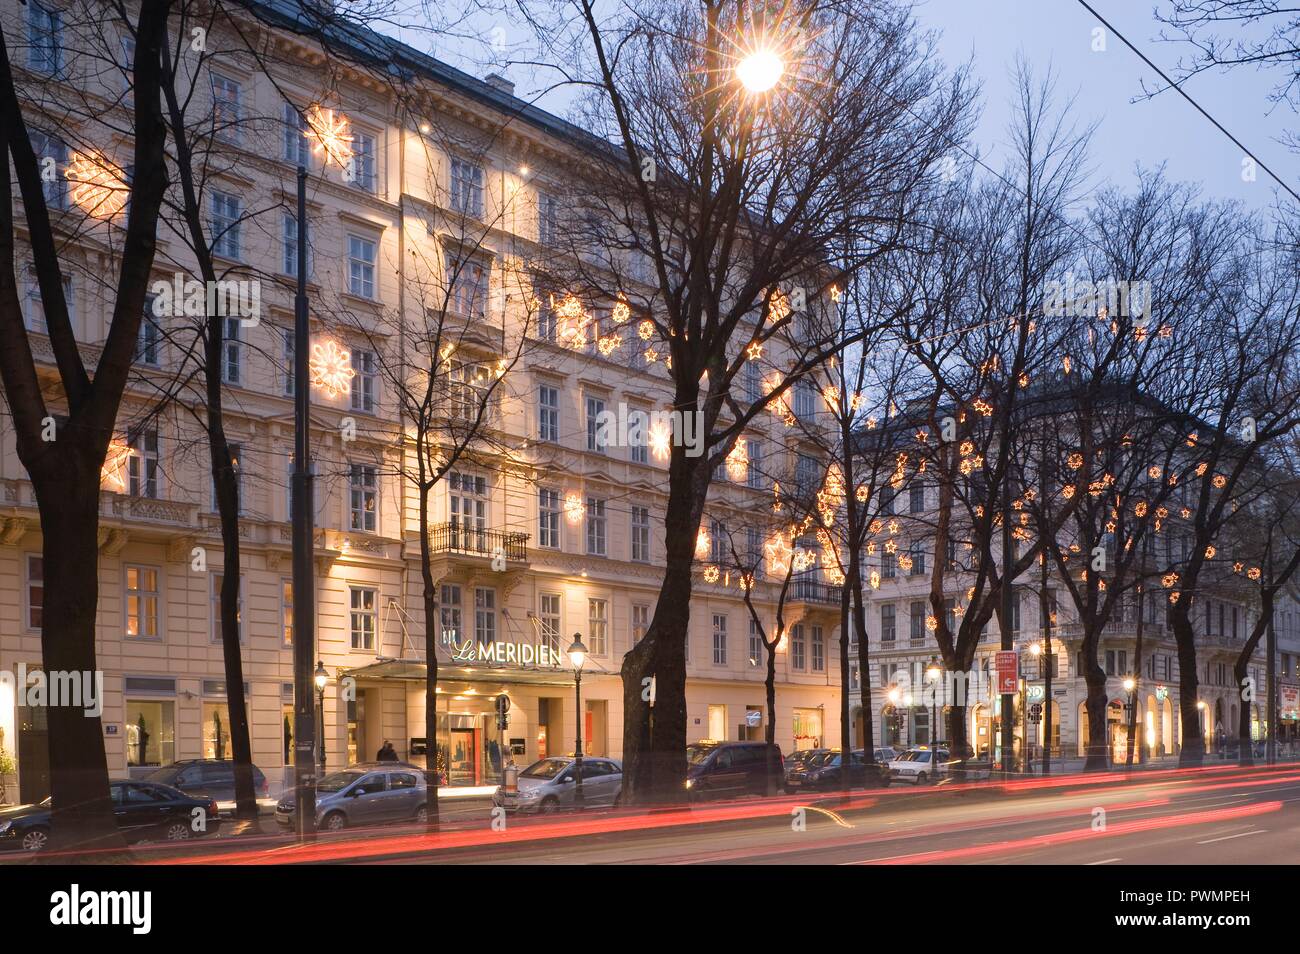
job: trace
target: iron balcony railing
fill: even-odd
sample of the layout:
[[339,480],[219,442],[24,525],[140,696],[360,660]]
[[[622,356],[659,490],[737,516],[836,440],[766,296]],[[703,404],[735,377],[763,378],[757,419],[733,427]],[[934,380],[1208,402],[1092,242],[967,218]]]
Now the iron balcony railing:
[[803,602],[825,604],[835,604],[840,602],[841,596],[841,587],[818,581],[804,579],[792,581],[788,598],[792,602]]
[[447,522],[430,527],[430,548],[433,553],[454,553],[492,558],[500,554],[508,561],[521,562],[527,560],[527,544],[529,537],[527,533],[481,529],[454,522]]

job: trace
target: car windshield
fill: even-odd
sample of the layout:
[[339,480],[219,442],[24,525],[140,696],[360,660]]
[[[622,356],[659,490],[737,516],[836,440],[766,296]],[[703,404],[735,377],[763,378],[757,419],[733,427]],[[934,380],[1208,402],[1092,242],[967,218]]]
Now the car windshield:
[[692,745],[687,747],[687,760],[690,765],[699,765],[704,763],[717,748],[713,746]]
[[551,779],[556,777],[570,764],[570,760],[559,758],[546,758],[538,761],[527,768],[521,773],[521,777],[544,779]]
[[155,770],[144,776],[145,780],[163,782],[168,782],[176,773],[176,766],[167,766]]
[[328,775],[317,783],[317,791],[331,793],[340,791],[349,785],[361,778],[363,773],[355,772],[337,772]]
[[910,753],[911,761],[928,762],[931,756],[931,752],[927,750],[928,751],[917,751]]
[[830,760],[838,758],[838,753],[831,751],[826,751],[815,754],[809,761],[809,765],[813,767],[819,767],[828,764]]

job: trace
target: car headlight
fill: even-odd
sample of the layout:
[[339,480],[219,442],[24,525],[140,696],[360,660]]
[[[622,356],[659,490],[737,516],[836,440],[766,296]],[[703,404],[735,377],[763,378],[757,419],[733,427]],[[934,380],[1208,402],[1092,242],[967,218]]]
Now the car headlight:
[[541,793],[536,789],[523,789],[516,792],[519,799],[523,800],[536,798]]
[[10,830],[13,824],[12,821],[5,821],[0,823],[0,835]]
[[688,790],[693,788],[695,784],[695,779],[686,779],[685,786]]

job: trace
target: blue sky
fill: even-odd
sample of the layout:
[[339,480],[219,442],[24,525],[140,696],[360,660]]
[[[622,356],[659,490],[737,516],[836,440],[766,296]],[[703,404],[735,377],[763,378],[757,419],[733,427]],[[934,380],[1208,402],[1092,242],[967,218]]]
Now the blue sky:
[[[1107,33],[1105,52],[1093,52],[1093,30],[1101,24],[1075,0],[922,0],[916,11],[921,24],[940,32],[939,52],[950,65],[970,61],[982,88],[982,117],[975,138],[985,161],[997,170],[1005,157],[1015,58],[1022,56],[1039,76],[1053,70],[1061,103],[1074,94],[1074,117],[1081,128],[1094,121],[1099,124],[1090,151],[1091,184],[1131,185],[1137,165],[1152,167],[1164,162],[1169,177],[1199,184],[1207,198],[1237,199],[1251,208],[1266,208],[1280,191],[1262,169],[1253,183],[1242,181],[1242,152],[1174,92],[1166,92],[1153,99],[1142,99],[1142,80],[1153,88],[1160,80],[1116,36]],[[1268,94],[1278,77],[1275,72],[1240,69],[1227,73],[1206,73],[1191,81],[1186,90],[1280,176],[1300,190],[1300,157],[1276,141],[1285,130],[1300,127],[1300,119],[1286,104],[1271,104]],[[1151,14],[1156,0],[1089,0],[1096,9],[1166,71],[1171,73],[1188,46],[1158,41],[1161,26]],[[519,27],[482,13],[461,26],[482,39],[442,37],[433,53],[478,76],[488,71],[493,33],[512,45],[526,39]],[[503,71],[518,84],[518,93],[530,99],[545,83],[541,74],[517,64]],[[566,112],[572,93],[561,89],[540,97],[538,104],[560,114]],[[530,57],[517,49],[511,52],[521,60]]]

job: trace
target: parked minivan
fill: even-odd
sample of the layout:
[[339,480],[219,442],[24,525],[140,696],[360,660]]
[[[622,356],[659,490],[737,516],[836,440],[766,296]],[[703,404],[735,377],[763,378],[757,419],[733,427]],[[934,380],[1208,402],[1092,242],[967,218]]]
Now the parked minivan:
[[[190,759],[176,762],[158,769],[146,776],[144,780],[170,786],[180,790],[192,797],[204,797],[224,802],[235,801],[234,761],[229,760],[205,759]],[[269,784],[261,770],[252,766],[255,797],[267,797]]]
[[759,794],[780,790],[783,784],[783,762],[778,745],[761,742],[735,742],[701,741],[687,747],[687,790],[692,799]]

